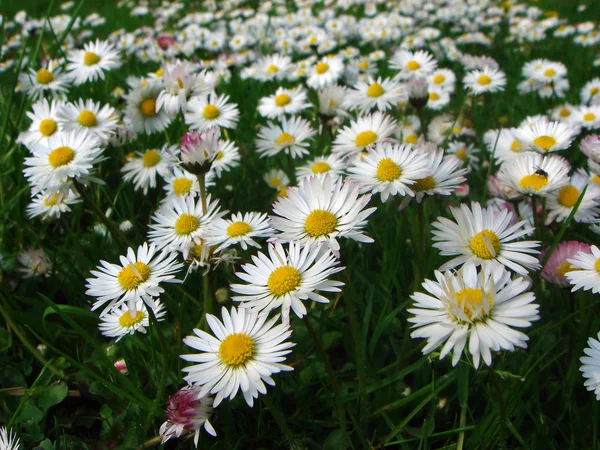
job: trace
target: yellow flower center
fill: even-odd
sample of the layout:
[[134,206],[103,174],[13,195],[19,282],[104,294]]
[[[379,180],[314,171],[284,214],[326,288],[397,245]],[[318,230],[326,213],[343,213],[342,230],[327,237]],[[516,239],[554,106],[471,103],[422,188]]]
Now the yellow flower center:
[[287,190],[288,186],[283,186],[278,190],[277,197],[284,198],[288,197],[287,196]]
[[462,131],[463,130],[459,127],[453,127],[452,129],[452,133],[455,134],[460,134]]
[[267,281],[268,288],[273,295],[277,296],[281,296],[295,290],[301,283],[302,279],[298,270],[292,266],[287,265],[276,268],[270,275]]
[[573,270],[572,266],[568,261],[564,261],[556,268],[555,273],[556,275],[560,277],[564,277],[566,273]]
[[464,147],[457,150],[456,155],[460,160],[464,161],[467,157],[467,151]]
[[100,60],[100,58],[96,53],[92,52],[86,52],[84,55],[84,64],[87,66],[91,66],[97,64]]
[[563,107],[559,112],[560,117],[561,117],[565,118],[570,116],[571,114],[570,110],[566,108]]
[[584,121],[591,121],[595,120],[596,117],[595,114],[591,113],[586,113],[583,117]]
[[254,341],[246,333],[236,333],[228,335],[219,346],[219,357],[224,364],[231,367],[237,367],[245,365],[254,355],[255,347]]
[[281,107],[283,107],[287,105],[291,102],[291,99],[289,95],[285,94],[280,94],[275,97],[275,102],[276,106]]
[[355,145],[358,147],[366,147],[372,144],[376,141],[378,137],[377,134],[372,131],[368,130],[369,131],[364,131],[358,134],[355,139]]
[[543,135],[534,139],[533,142],[535,145],[541,148],[546,151],[548,151],[557,143],[556,139],[551,136]]
[[42,135],[46,137],[50,136],[55,133],[56,129],[57,129],[57,125],[55,121],[51,119],[45,119],[40,122],[39,131]]
[[421,179],[415,180],[415,182],[411,187],[412,190],[416,192],[424,191],[429,190],[435,188],[436,185],[433,176],[428,176],[426,177]]
[[216,118],[220,115],[220,111],[219,110],[215,105],[209,104],[207,105],[206,105],[203,111],[203,115],[205,119],[210,120],[212,120]]
[[269,184],[273,187],[277,187],[281,186],[282,182],[281,179],[277,178],[272,178],[270,179],[269,180]]
[[324,162],[318,162],[313,165],[311,169],[313,173],[317,174],[324,173],[328,172],[330,170],[330,166],[328,163]]
[[141,311],[137,311],[134,317],[132,317],[129,311],[124,312],[119,319],[119,325],[125,328],[130,328],[142,322],[145,314]]
[[180,215],[175,223],[174,227],[176,234],[181,235],[188,235],[197,230],[200,224],[200,220],[196,217],[190,214],[184,213]]
[[359,64],[359,69],[362,70],[367,70],[369,66],[367,61],[361,61]]
[[479,258],[487,260],[495,258],[499,252],[501,247],[500,241],[496,233],[490,230],[483,230],[474,236],[471,240],[469,246],[472,252]]
[[203,246],[203,242],[204,241],[200,240],[200,243],[194,243],[190,251],[190,256],[194,259],[201,261],[202,260]]
[[442,84],[445,80],[445,76],[441,74],[439,74],[435,76],[434,75],[433,80],[434,84]]
[[491,82],[491,78],[487,75],[480,75],[477,80],[478,84],[483,85],[489,85]]
[[153,167],[158,164],[161,160],[161,157],[158,151],[154,150],[150,150],[146,152],[145,152],[142,158],[143,164],[146,167]]
[[119,272],[117,279],[121,287],[126,290],[131,290],[135,289],[149,278],[151,271],[149,267],[144,262],[136,262],[132,265],[130,264]]
[[162,77],[164,72],[162,68],[159,68],[155,73],[157,77]]
[[430,92],[429,95],[429,100],[434,101],[436,101],[440,99],[440,95],[434,92]]
[[377,83],[373,83],[368,87],[367,91],[367,95],[370,97],[379,97],[383,95],[384,91],[383,87],[379,84]]
[[418,136],[415,134],[410,134],[405,138],[405,142],[411,144],[413,144],[417,142],[418,140]]
[[595,270],[599,273],[600,273],[600,258],[596,260],[594,266]]
[[54,80],[54,78],[53,73],[46,69],[41,69],[37,71],[36,76],[36,81],[41,84],[44,85],[48,84]]
[[50,196],[50,195],[45,197],[43,201],[44,205],[48,207],[56,205],[58,198],[58,193],[54,193],[56,194]]
[[554,77],[556,75],[556,71],[554,69],[550,68],[548,69],[546,69],[544,73],[544,76],[549,77]]
[[513,140],[513,142],[511,145],[511,151],[515,152],[519,152],[519,150],[521,147],[521,145],[519,141],[515,140]]
[[316,65],[316,69],[315,69],[318,74],[323,74],[328,71],[329,67],[330,66],[326,63],[322,62]]
[[277,145],[286,146],[291,145],[294,141],[294,137],[290,134],[286,132],[283,132],[276,140]]
[[91,111],[87,110],[82,110],[78,116],[78,123],[83,126],[86,127],[92,127],[96,126],[97,122],[97,119],[95,114]]
[[278,67],[274,65],[270,65],[267,69],[267,73],[277,73],[279,71]]
[[226,231],[229,237],[238,237],[243,236],[247,234],[252,231],[251,227],[248,223],[244,222],[235,222],[228,226]]
[[315,237],[325,236],[335,231],[338,221],[335,215],[328,211],[319,209],[314,210],[307,216],[304,227],[305,232],[310,236]]
[[592,96],[598,94],[600,91],[600,89],[597,87],[593,87],[590,89],[590,93]]
[[69,147],[63,146],[55,149],[49,154],[48,159],[50,165],[56,168],[65,165],[69,163],[74,159],[75,155],[74,151]]
[[156,100],[151,98],[150,98],[143,100],[139,107],[140,110],[142,114],[143,115],[147,117],[155,116],[156,114]]
[[521,188],[526,189],[534,189],[536,192],[548,185],[548,179],[546,176],[539,174],[533,174],[525,176],[521,179],[520,184]]
[[[482,305],[484,294],[481,288],[464,288],[456,293],[456,298],[457,306],[462,309],[462,310],[469,320],[472,320],[474,315],[478,318],[481,318]],[[489,307],[491,308],[493,304],[492,299],[488,297],[490,303]]]
[[562,206],[569,207],[573,207],[577,201],[580,194],[577,188],[572,185],[567,185],[560,189],[558,196],[558,201]]
[[384,182],[390,182],[395,180],[399,178],[402,172],[399,166],[390,158],[385,158],[378,162],[376,175],[379,181]]
[[174,179],[172,183],[173,191],[176,195],[182,196],[188,194],[192,188],[193,182],[187,178],[182,177]]
[[406,66],[410,71],[414,71],[419,69],[420,68],[420,64],[416,61],[412,60],[407,62]]
[[593,182],[599,185],[600,185],[600,176],[596,175],[594,175],[591,180]]

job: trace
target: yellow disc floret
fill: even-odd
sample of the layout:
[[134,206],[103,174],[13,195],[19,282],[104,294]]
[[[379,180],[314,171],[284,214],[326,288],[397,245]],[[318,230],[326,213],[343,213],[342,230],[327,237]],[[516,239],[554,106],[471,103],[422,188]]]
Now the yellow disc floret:
[[135,289],[149,279],[151,272],[150,268],[145,263],[137,261],[132,265],[130,264],[119,272],[117,279],[121,287],[126,290],[131,290]]
[[546,151],[549,151],[557,143],[556,139],[551,136],[543,135],[534,139],[533,142],[535,145],[541,148]]
[[474,255],[479,258],[487,260],[495,258],[500,251],[501,247],[500,240],[494,231],[486,229],[475,235],[470,241],[469,246]]
[[419,69],[421,67],[419,63],[417,61],[413,60],[407,62],[406,66],[410,71],[414,71]]
[[238,237],[246,235],[252,231],[252,227],[246,222],[239,221],[233,223],[227,227],[226,232],[229,237]]
[[289,95],[285,94],[280,94],[275,97],[275,102],[276,106],[281,107],[283,107],[287,105],[291,102],[291,99]]
[[96,53],[92,52],[86,52],[84,55],[84,64],[87,66],[91,66],[97,64],[100,60],[100,58]]
[[74,151],[70,147],[66,146],[62,146],[55,149],[51,152],[48,157],[48,161],[50,165],[56,168],[60,167],[69,163],[74,159],[75,155]]
[[229,335],[223,340],[219,346],[219,357],[224,364],[231,367],[237,367],[245,365],[254,356],[255,348],[255,343],[250,336],[244,333],[235,333]]
[[175,178],[172,183],[173,191],[175,194],[180,196],[189,194],[193,184],[192,180],[185,177],[181,177],[179,178]]
[[330,166],[328,163],[324,162],[317,162],[312,166],[311,171],[316,174],[325,173],[329,171],[330,170]]
[[390,182],[395,180],[399,178],[402,172],[400,167],[390,158],[385,158],[380,160],[377,167],[376,177],[382,182]]
[[489,85],[491,82],[491,78],[487,75],[480,75],[478,78],[477,83],[481,85]]
[[77,119],[79,124],[85,127],[92,127],[96,126],[97,123],[97,119],[95,114],[91,111],[87,110],[82,110],[79,114]]
[[267,284],[269,291],[276,296],[282,296],[298,288],[302,280],[300,273],[297,269],[288,265],[287,265],[276,268],[268,277]]
[[42,85],[46,85],[53,81],[54,79],[53,73],[46,69],[41,69],[37,71],[36,76],[36,81]]
[[200,224],[200,221],[197,217],[187,213],[182,213],[178,218],[175,223],[174,228],[175,232],[179,235],[188,235],[197,230]]
[[149,150],[144,153],[144,154],[142,158],[143,165],[146,167],[153,167],[157,165],[161,160],[161,157],[159,152],[155,150]]
[[322,74],[326,73],[329,69],[329,65],[327,63],[321,62],[316,65],[316,69],[315,69],[318,74]]
[[[456,293],[456,298],[457,306],[462,310],[464,314],[469,320],[480,319],[484,317],[487,313],[485,306],[483,303],[484,297],[484,292],[479,288],[472,288],[466,287],[457,292]],[[493,307],[493,300],[489,297],[487,297],[489,304],[488,308]]]
[[427,176],[427,177],[415,180],[415,182],[411,187],[412,190],[416,192],[424,191],[429,190],[435,188],[436,185],[433,176]]
[[376,141],[378,137],[377,134],[372,131],[368,130],[369,131],[364,131],[358,134],[355,139],[355,145],[358,147],[366,147],[372,144]]
[[213,120],[217,118],[220,114],[220,112],[216,105],[209,104],[204,107],[203,114],[204,118],[208,120]]
[[305,222],[304,229],[307,234],[312,237],[319,237],[328,235],[336,230],[338,221],[335,215],[326,210],[316,209],[311,212],[307,217]]
[[41,134],[46,137],[53,135],[57,129],[57,125],[55,121],[52,119],[45,119],[40,122],[39,130],[40,134]]
[[290,134],[286,132],[283,132],[276,140],[277,145],[286,146],[293,144],[294,141],[294,137]]
[[119,319],[119,325],[125,328],[130,328],[142,322],[144,318],[144,313],[141,311],[137,311],[134,317],[132,317],[129,311],[124,312]]
[[563,206],[568,208],[573,207],[576,203],[580,195],[579,191],[575,186],[571,185],[567,185],[560,189],[557,198],[558,202]]
[[379,97],[384,94],[384,90],[382,86],[378,83],[373,83],[368,87],[367,91],[367,95],[370,97]]
[[534,174],[525,176],[521,179],[519,184],[521,188],[527,190],[532,189],[537,192],[544,187],[548,185],[548,177],[544,175],[535,173]]
[[156,100],[152,98],[148,98],[148,99],[143,100],[140,104],[139,108],[141,113],[145,116],[148,117],[155,116],[156,114]]

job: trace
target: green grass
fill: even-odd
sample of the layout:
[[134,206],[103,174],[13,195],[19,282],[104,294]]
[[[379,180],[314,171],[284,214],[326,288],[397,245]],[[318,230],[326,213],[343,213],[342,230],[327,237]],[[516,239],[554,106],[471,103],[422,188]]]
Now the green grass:
[[[303,322],[292,318],[294,349],[287,362],[296,370],[275,376],[276,387],[269,388],[268,398],[282,413],[294,439],[287,443],[271,412],[260,400],[250,410],[240,396],[219,406],[212,421],[219,438],[201,434],[199,449],[307,448],[311,449],[368,448],[413,449],[455,449],[464,438],[464,449],[598,449],[598,414],[595,396],[584,388],[578,361],[588,338],[600,331],[600,302],[594,294],[556,289],[532,275],[542,319],[526,332],[530,338],[528,349],[493,355],[495,373],[481,367],[475,371],[466,355],[456,369],[436,353],[422,357],[423,342],[409,338],[408,309],[411,295],[446,260],[431,248],[429,223],[439,216],[448,216],[447,203],[460,204],[464,199],[428,198],[420,212],[414,203],[401,215],[396,204],[371,200],[379,208],[369,219],[368,234],[376,240],[370,245],[345,242],[341,250],[346,270],[338,276],[347,284],[342,295],[332,296],[330,305],[309,305],[310,321],[318,338],[318,345]],[[30,196],[22,171],[27,150],[14,141],[27,124],[24,114],[30,103],[20,94],[13,94],[14,74],[6,73],[0,76],[0,124],[6,123],[6,133],[0,136],[0,231],[3,272],[0,301],[0,424],[8,424],[19,433],[25,448],[61,449],[106,448],[132,449],[157,436],[167,397],[181,387],[183,361],[177,356],[188,351],[181,342],[199,322],[203,314],[202,274],[192,272],[182,287],[169,286],[161,299],[166,305],[169,319],[147,335],[134,335],[112,345],[97,332],[97,314],[89,312],[90,300],[85,295],[85,279],[101,258],[114,263],[126,248],[91,231],[96,221],[90,209],[77,204],[57,222],[30,221],[24,213]],[[261,180],[267,168],[288,167],[285,158],[258,159],[254,153],[255,134],[263,122],[255,112],[260,98],[273,92],[277,85],[242,80],[236,72],[230,84],[218,86],[241,108],[240,126],[230,134],[242,151],[243,165],[226,174],[212,192],[229,211],[269,211],[275,194]],[[590,65],[597,48],[565,47],[562,41],[551,40],[535,45],[527,55],[498,41],[489,51],[476,46],[464,49],[474,54],[488,53],[499,61],[508,78],[506,94],[493,97],[494,117],[506,117],[511,125],[554,105],[549,101],[516,93],[523,63],[538,56],[561,61],[569,67],[569,102],[578,103],[579,87],[600,72]],[[177,120],[164,135],[144,136],[122,148],[112,148],[98,175],[107,185],[93,189],[93,201],[102,210],[112,207],[114,221],[130,220],[135,226],[128,239],[136,245],[145,241],[150,217],[162,196],[162,189],[154,189],[146,197],[121,181],[120,169],[127,153],[177,141],[186,128]],[[108,82],[71,89],[70,98],[90,98],[107,102],[114,86],[125,86],[126,75],[141,75],[158,66],[128,61],[122,69],[109,75]],[[96,11],[108,20],[97,32],[102,37],[120,26],[131,30],[152,21],[130,17],[111,2],[87,0],[80,11],[83,16]],[[16,254],[29,247],[44,247],[55,269],[49,278],[22,279],[17,272]],[[598,17],[599,3],[590,0],[585,14],[576,13],[575,1],[538,1],[537,6],[558,11],[574,22]],[[492,124],[484,105],[478,103],[464,111],[480,137]],[[3,3],[5,18],[24,8],[34,16],[44,16],[49,4],[39,1],[29,4]],[[469,174],[473,200],[482,200],[486,169]],[[216,273],[215,288],[224,288],[236,280],[233,271],[222,266]],[[594,237],[583,225],[571,225],[565,236],[594,242]],[[55,42],[48,33],[41,41],[40,55],[58,55]],[[21,47],[33,61],[38,37],[32,34]],[[315,155],[332,142],[324,133],[310,151]],[[549,246],[560,227],[543,228],[544,245]],[[119,357],[126,360],[130,374],[123,376],[112,365]],[[164,448],[192,448],[190,441],[174,440]],[[464,100],[461,92],[454,97],[451,110],[457,113]],[[164,363],[168,368],[164,393],[160,388]],[[584,160],[573,149],[568,157],[582,165]],[[457,64],[443,63],[461,76],[464,72]],[[43,357],[34,348],[42,342],[48,347]],[[165,337],[168,352],[162,350],[158,333]],[[320,355],[320,344],[329,359]],[[330,362],[335,382],[327,369]],[[248,262],[250,251],[241,254]]]

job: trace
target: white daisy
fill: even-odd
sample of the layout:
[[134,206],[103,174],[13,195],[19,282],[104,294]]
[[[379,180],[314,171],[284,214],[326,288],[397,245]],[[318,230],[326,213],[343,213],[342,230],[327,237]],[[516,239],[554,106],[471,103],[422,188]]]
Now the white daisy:
[[580,126],[584,129],[589,130],[600,128],[600,106],[581,106],[574,109],[570,119],[571,124],[578,126]]
[[503,72],[494,68],[486,67],[481,70],[474,70],[466,74],[463,80],[463,84],[470,95],[479,95],[487,93],[493,93],[503,91],[506,84],[506,77]]
[[252,257],[253,264],[243,264],[242,271],[235,274],[247,284],[231,284],[231,290],[240,295],[231,297],[233,300],[243,302],[243,306],[258,311],[268,312],[281,307],[283,322],[288,324],[289,320],[290,308],[300,319],[308,313],[303,302],[310,301],[316,301],[322,303],[329,303],[328,299],[315,291],[332,292],[339,292],[344,283],[327,279],[332,275],[339,272],[345,268],[337,266],[339,262],[329,250],[316,247],[303,246],[299,243],[291,242],[286,252],[281,243],[268,244],[268,256],[261,252]]
[[285,187],[289,186],[289,178],[283,170],[279,169],[273,169],[264,174],[263,178],[266,184],[272,188],[278,190]]
[[217,152],[211,166],[211,170],[215,173],[216,177],[220,177],[224,171],[226,172],[233,168],[238,166],[240,161],[240,153],[238,148],[233,141],[223,140],[218,140]]
[[414,78],[415,77],[427,78],[437,67],[437,63],[431,54],[425,51],[421,50],[414,52],[403,50],[399,50],[390,58],[390,68],[400,71],[398,77],[402,79]]
[[63,103],[59,101],[53,100],[50,102],[46,99],[42,99],[32,104],[32,112],[28,111],[26,114],[32,121],[27,132],[22,133],[19,137],[19,141],[29,148],[31,148],[39,143],[47,144],[50,137],[58,133],[62,130],[59,122],[58,111]]
[[251,408],[259,393],[266,394],[266,384],[274,385],[272,374],[294,369],[281,363],[295,344],[286,341],[292,333],[289,324],[274,325],[280,317],[276,316],[267,321],[267,316],[244,308],[237,309],[233,306],[230,312],[222,307],[221,313],[223,321],[219,321],[214,315],[206,314],[206,321],[216,337],[198,329],[193,329],[194,335],[184,338],[184,343],[199,353],[181,355],[182,359],[196,364],[182,369],[189,374],[183,379],[190,384],[201,388],[199,395],[215,394],[214,407],[218,406],[224,398],[233,399],[240,390]]
[[239,111],[236,105],[228,102],[230,96],[226,95],[218,96],[214,91],[206,95],[193,97],[187,104],[187,109],[185,113],[185,122],[189,125],[191,129],[202,132],[214,126],[231,129],[235,128],[239,117]]
[[503,267],[522,275],[527,275],[528,271],[539,268],[538,257],[530,256],[540,254],[536,249],[541,244],[537,241],[514,241],[531,233],[534,229],[527,225],[525,220],[514,223],[513,213],[505,209],[498,212],[491,206],[483,209],[479,203],[473,201],[470,208],[462,203],[459,208],[451,207],[450,209],[455,221],[439,216],[437,222],[432,223],[433,247],[439,249],[442,256],[457,256],[441,266],[439,270],[444,271],[468,263],[490,267],[493,271]]
[[342,175],[346,167],[345,162],[335,155],[329,155],[327,156],[322,156],[312,159],[296,169],[296,179],[301,180],[312,175],[323,176],[329,173],[333,180],[335,180]]
[[77,194],[70,190],[68,190],[66,194],[62,192],[46,191],[41,192],[33,198],[31,202],[27,207],[27,213],[29,218],[32,218],[40,216],[43,220],[60,218],[61,214],[71,211],[70,206],[71,205],[81,202],[81,200]]
[[441,346],[440,360],[452,351],[452,366],[457,364],[468,341],[468,349],[473,358],[473,365],[478,369],[481,358],[489,367],[492,363],[492,351],[496,352],[502,350],[513,351],[517,348],[526,348],[527,336],[513,328],[526,328],[531,326],[531,322],[539,319],[538,305],[533,303],[535,299],[533,292],[528,292],[531,282],[521,277],[511,279],[510,273],[504,270],[494,271],[482,269],[478,271],[473,264],[465,264],[458,272],[448,271],[444,273],[435,270],[436,281],[426,279],[422,286],[429,294],[418,292],[412,295],[413,307],[407,311],[413,316],[408,319],[416,330],[411,333],[412,338],[427,338],[427,343],[422,352],[426,355]]
[[248,213],[240,213],[232,214],[231,218],[227,219],[217,218],[210,223],[202,236],[206,245],[213,246],[217,246],[214,252],[219,252],[227,247],[238,244],[245,250],[250,246],[260,248],[260,245],[252,238],[265,237],[272,235],[274,230],[269,225],[267,215],[254,212]]
[[587,189],[579,206],[573,218],[577,222],[590,222],[598,219],[600,212],[599,206],[600,194],[600,185],[593,183],[589,183],[590,179],[589,175],[584,171],[578,171],[570,178],[570,183],[564,186],[547,197],[547,202],[548,214],[546,224],[550,224],[554,221],[563,222],[569,217],[583,190],[587,185]]
[[429,75],[427,79],[429,83],[430,91],[432,87],[436,87],[440,88],[446,92],[453,93],[455,89],[456,76],[453,71],[443,68],[439,68],[434,71]]
[[67,103],[61,106],[57,115],[62,129],[66,131],[72,131],[86,129],[96,136],[102,142],[107,141],[116,131],[118,125],[119,117],[115,109],[108,105],[101,105],[90,100],[84,101],[80,99],[75,103]]
[[[133,312],[130,311],[128,305],[123,304],[119,307],[115,307],[107,314],[100,318],[99,329],[103,336],[110,338],[116,338],[115,342],[117,342],[126,335],[132,335],[138,332],[145,334],[147,328],[150,324],[150,320],[146,306],[142,300],[137,300]],[[156,300],[154,302],[153,312],[158,322],[163,321],[166,313],[164,307],[160,301]]]
[[532,126],[522,125],[514,131],[515,137],[522,145],[524,149],[538,152],[544,154],[569,148],[571,144],[580,131],[579,127],[574,125],[562,122],[551,122],[544,120],[535,122]]
[[170,175],[175,159],[174,154],[177,150],[177,146],[169,146],[165,145],[160,150],[156,149],[151,149],[144,152],[137,152],[136,157],[130,158],[121,170],[124,174],[123,181],[133,181],[135,190],[142,190],[144,194],[147,194],[149,188],[155,188],[157,173],[164,179]]
[[323,178],[315,176],[303,179],[297,187],[287,188],[287,196],[278,200],[273,206],[273,210],[276,215],[271,217],[271,226],[279,232],[271,239],[289,242],[298,241],[307,245],[326,243],[332,250],[335,255],[339,256],[339,247],[338,238],[346,238],[366,243],[374,242],[371,238],[365,235],[363,231],[367,224],[367,217],[373,213],[376,207],[364,209],[372,196],[368,195],[359,196],[360,187],[356,182],[339,180],[333,181],[330,175],[326,174]]
[[345,109],[346,102],[345,100],[348,91],[344,86],[332,85],[318,91],[319,107],[319,114],[328,117],[333,117],[339,115],[346,115]]
[[29,72],[22,72],[19,76],[20,90],[26,92],[29,97],[35,100],[39,99],[47,93],[54,95],[62,94],[68,92],[68,81],[66,76],[62,74],[62,71],[55,61],[49,60],[47,64],[38,70],[29,69]]
[[169,174],[164,177],[165,181],[164,189],[167,193],[165,201],[173,197],[184,197],[188,196],[195,197],[200,194],[200,188],[197,176],[186,171],[180,167],[174,166]]
[[139,300],[144,301],[150,308],[157,308],[154,299],[160,296],[165,290],[159,285],[166,282],[171,283],[179,283],[174,274],[184,266],[176,261],[177,253],[164,251],[158,253],[158,247],[144,243],[137,248],[137,256],[132,248],[128,248],[126,256],[120,256],[120,265],[111,263],[101,260],[97,269],[90,272],[95,277],[86,279],[86,295],[98,298],[91,308],[92,312],[107,303],[100,316],[104,316],[114,309],[126,303],[132,318],[136,315],[136,305]]
[[345,127],[339,131],[333,143],[332,152],[343,158],[351,158],[356,156],[363,150],[373,146],[377,143],[386,141],[394,132],[397,127],[397,123],[392,117],[380,112],[360,117],[356,121],[352,121],[350,125]]
[[12,430],[7,429],[5,425],[0,428],[0,449],[5,450],[19,450],[20,446],[20,439],[14,434]]
[[530,153],[530,152],[511,160],[505,161],[500,168],[498,175],[498,179],[508,188],[522,195],[535,195],[544,197],[568,184],[568,173],[571,167],[566,160],[561,157],[555,156],[543,156],[537,153]]
[[314,89],[322,89],[328,86],[336,84],[337,80],[341,77],[344,69],[343,61],[338,57],[327,57],[329,58],[324,58],[319,61],[310,69],[308,78],[306,82],[307,86]]
[[[597,400],[600,400],[600,341],[590,337],[587,342],[588,346],[584,350],[584,354],[587,355],[580,358],[581,365],[580,370],[583,374],[583,376],[586,380],[584,384],[588,391],[594,391]],[[598,339],[600,339],[600,333],[598,333]]]
[[281,87],[279,87],[273,95],[261,98],[259,103],[258,110],[260,115],[267,118],[274,118],[281,117],[284,115],[292,115],[297,114],[307,108],[311,107],[306,93],[302,88],[288,89]]
[[428,158],[428,166],[430,174],[423,178],[418,179],[411,185],[411,189],[415,194],[417,202],[421,202],[425,195],[451,195],[457,188],[462,183],[466,181],[465,176],[467,172],[467,168],[461,168],[463,162],[454,156],[444,156],[444,151],[441,149],[437,149],[430,152],[424,152]]
[[572,290],[573,292],[583,288],[586,291],[590,290],[595,294],[600,293],[600,249],[593,244],[590,249],[591,253],[581,251],[572,259],[567,260],[571,265],[571,270],[565,273],[565,276],[573,286]]
[[266,127],[261,127],[258,134],[256,144],[257,151],[261,157],[268,157],[276,155],[281,152],[288,154],[293,158],[300,157],[309,153],[308,147],[312,138],[316,133],[308,121],[298,116],[294,116],[289,119],[285,117],[281,117],[281,126],[269,121]]
[[475,149],[474,144],[469,144],[459,141],[453,141],[448,144],[447,154],[455,156],[463,162],[463,163],[468,169],[470,171],[479,167],[480,159],[475,155],[479,153],[479,149]]
[[376,79],[369,77],[367,82],[359,80],[345,98],[345,105],[351,108],[357,108],[362,113],[368,113],[374,108],[384,112],[397,106],[400,101],[407,101],[407,93],[400,83],[390,79],[380,77]]
[[450,93],[438,87],[430,87],[428,90],[428,96],[426,106],[426,108],[438,111],[444,108],[449,104],[450,100]]
[[95,40],[97,41],[84,44],[83,50],[76,49],[70,50],[67,56],[68,62],[67,68],[68,74],[73,81],[75,85],[80,85],[89,81],[104,80],[105,76],[104,72],[106,72],[120,67],[119,55],[112,45],[106,42]]
[[184,61],[173,65],[166,64],[162,69],[162,76],[164,88],[160,93],[157,99],[156,108],[159,111],[164,108],[168,115],[174,116],[179,112],[185,112],[188,100],[197,92],[197,76],[193,72],[193,67],[188,62]]
[[171,121],[171,118],[164,109],[158,110],[156,102],[162,88],[159,81],[154,80],[141,85],[135,88],[129,92],[126,98],[127,102],[125,113],[125,117],[131,121],[132,127],[135,132],[150,134],[162,131],[167,128]]

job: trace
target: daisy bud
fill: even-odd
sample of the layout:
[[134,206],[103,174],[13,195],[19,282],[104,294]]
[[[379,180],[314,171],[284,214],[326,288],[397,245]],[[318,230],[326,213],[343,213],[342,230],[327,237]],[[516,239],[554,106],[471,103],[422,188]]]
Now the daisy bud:
[[190,131],[182,137],[181,154],[181,159],[183,166],[187,171],[197,175],[204,174],[208,172],[218,152],[220,131],[219,127],[213,127],[202,133],[195,131]]
[[407,86],[410,104],[415,108],[419,109],[425,107],[427,103],[429,98],[427,81],[423,78],[413,78],[408,81]]
[[230,299],[230,295],[228,289],[226,288],[219,288],[215,293],[215,298],[218,304],[222,305],[228,303]]
[[160,35],[162,36],[158,36],[157,41],[158,46],[163,50],[167,49],[174,44],[175,44],[175,40],[172,36],[166,35]]
[[47,346],[45,344],[41,343],[36,347],[36,348],[39,353],[43,356],[44,356],[47,350]]
[[119,229],[124,232],[130,231],[133,227],[133,225],[130,220],[126,220],[122,222],[121,222],[119,226]]
[[[543,268],[540,275],[542,279],[561,287],[566,287],[570,285],[570,281],[565,275],[572,270],[578,270],[569,261],[577,256],[580,252],[588,254],[591,254],[591,246],[585,243],[576,241],[565,241],[558,244]],[[547,250],[540,255],[540,261],[543,261]]]
[[590,135],[585,138],[581,141],[580,146],[582,152],[596,163],[600,162],[600,135]]
[[114,367],[120,372],[124,375],[128,375],[128,371],[126,363],[124,359],[120,359],[114,363]]

